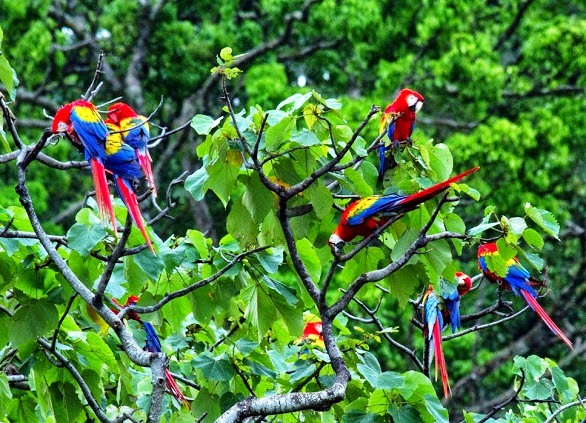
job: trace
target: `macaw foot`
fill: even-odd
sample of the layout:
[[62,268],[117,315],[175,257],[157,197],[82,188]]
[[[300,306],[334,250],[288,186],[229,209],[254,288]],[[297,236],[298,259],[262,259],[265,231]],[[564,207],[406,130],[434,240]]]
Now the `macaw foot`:
[[407,137],[405,141],[407,146],[410,147],[414,146],[413,145],[413,141],[411,137]]

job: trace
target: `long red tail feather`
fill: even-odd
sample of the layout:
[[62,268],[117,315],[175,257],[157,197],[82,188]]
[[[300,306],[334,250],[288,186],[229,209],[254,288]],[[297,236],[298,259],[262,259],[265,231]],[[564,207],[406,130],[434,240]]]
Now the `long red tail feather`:
[[112,224],[115,236],[117,236],[117,226],[109,191],[104,166],[102,162],[95,158],[91,158],[91,167],[94,184],[96,195],[96,200],[102,221],[106,221],[108,217]]
[[445,181],[432,186],[419,192],[410,195],[405,198],[401,203],[401,204],[406,206],[411,205],[414,207],[419,204],[424,202],[432,198],[444,190],[448,189],[451,184],[457,182],[466,176],[476,171],[480,168],[478,166],[468,170]]
[[137,153],[138,160],[141,167],[142,168],[149,186],[153,191],[153,196],[155,197],[157,196],[157,192],[155,183],[154,176],[151,166],[152,159],[151,159],[150,155],[147,150],[146,154],[141,153]]
[[435,380],[437,380],[438,368],[439,368],[441,376],[444,393],[445,398],[448,398],[451,393],[451,388],[449,382],[449,380],[445,358],[442,347],[442,343],[440,322],[438,317],[434,326],[433,331],[433,339],[435,355]]
[[528,292],[522,289],[520,291],[526,301],[553,333],[563,340],[570,349],[573,349],[573,344],[555,323],[547,313],[540,305],[534,297]]
[[150,250],[155,254],[152,244],[148,235],[145,228],[143,219],[141,214],[136,195],[132,190],[125,182],[122,177],[116,176],[115,179],[117,187],[123,200],[126,205],[128,210],[131,215],[133,220],[143,236]]
[[191,411],[191,405],[178,386],[169,370],[165,368],[166,383],[166,387],[175,398],[180,401],[183,401]]

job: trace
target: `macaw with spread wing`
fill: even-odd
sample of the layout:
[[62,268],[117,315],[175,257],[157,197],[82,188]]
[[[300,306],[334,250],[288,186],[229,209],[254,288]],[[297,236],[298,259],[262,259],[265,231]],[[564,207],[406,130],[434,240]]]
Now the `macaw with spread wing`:
[[487,243],[479,246],[478,251],[478,266],[486,278],[491,282],[497,283],[506,290],[512,290],[517,296],[521,296],[555,335],[557,335],[570,349],[574,349],[572,343],[551,318],[536,300],[538,294],[534,288],[544,286],[543,282],[531,276],[528,270],[514,257],[507,261],[507,272],[504,276],[500,276],[494,273],[490,270],[489,263],[491,257],[500,256],[496,243]]
[[[153,325],[151,323],[142,321],[140,317],[137,313],[131,312],[126,314],[127,317],[140,323],[145,331],[146,337],[146,344],[145,349],[150,352],[162,352],[162,347],[158,336]],[[178,386],[168,368],[165,368],[166,389],[179,401],[185,403],[191,411],[191,405]],[[137,296],[130,296],[124,305],[119,304],[116,300],[112,298],[112,302],[121,309],[138,303],[139,299]]]
[[67,133],[77,148],[83,149],[85,158],[90,163],[98,207],[102,220],[111,219],[115,235],[117,231],[116,222],[107,182],[104,165],[106,158],[105,146],[108,133],[108,128],[99,115],[96,107],[90,102],[83,100],[77,100],[60,108],[53,119],[51,130],[54,133]]
[[478,170],[480,167],[475,167],[445,181],[413,194],[407,195],[393,194],[378,196],[371,196],[356,200],[346,207],[342,214],[338,225],[328,241],[334,255],[340,255],[345,244],[358,236],[367,237],[393,217],[401,213],[405,213],[414,209],[420,204],[432,198],[450,187],[451,183],[456,183],[464,177]]
[[148,122],[146,117],[138,114],[127,104],[122,102],[118,102],[109,107],[107,114],[109,119],[120,127],[124,142],[134,148],[141,167],[147,180],[149,187],[153,189],[153,194],[156,198],[157,192],[154,177],[151,166],[152,160],[148,148],[148,143],[150,139],[150,131]]
[[438,374],[438,369],[441,376],[444,394],[447,399],[451,392],[445,358],[442,346],[442,338],[441,331],[450,324],[452,328],[452,333],[455,333],[460,327],[460,298],[468,292],[472,286],[472,281],[469,276],[461,272],[456,272],[455,275],[457,284],[451,291],[440,281],[440,295],[435,292],[431,284],[423,298],[422,304],[423,306],[424,334],[432,344],[433,350],[435,357],[435,380],[437,380]]
[[379,135],[386,131],[391,145],[387,146],[383,143],[379,148],[379,181],[382,182],[385,172],[396,165],[393,157],[387,157],[391,146],[396,149],[401,142],[411,143],[411,136],[415,125],[416,113],[421,110],[424,102],[424,97],[415,91],[406,88],[401,90],[393,102],[386,107],[381,119]]
[[133,181],[143,176],[134,150],[128,145],[124,143],[118,126],[108,119],[105,122],[110,132],[107,138],[105,150],[106,152],[105,167],[108,172],[112,173],[117,191],[127,208],[133,220],[143,236],[150,250],[155,253],[150,239],[147,233],[142,215],[138,204],[138,200],[133,185]]

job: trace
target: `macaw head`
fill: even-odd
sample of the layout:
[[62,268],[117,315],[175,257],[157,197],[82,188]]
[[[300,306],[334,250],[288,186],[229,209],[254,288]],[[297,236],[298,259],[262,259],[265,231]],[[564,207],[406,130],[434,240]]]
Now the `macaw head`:
[[322,334],[322,321],[315,321],[313,322],[308,322],[305,326],[300,340],[309,340],[312,344],[317,345],[322,347],[324,346],[324,342]]
[[56,133],[60,133],[68,131],[71,125],[71,111],[74,104],[73,103],[69,103],[58,110],[53,119],[51,128],[51,132]]
[[342,254],[344,246],[346,243],[335,231],[330,237],[328,241],[328,243],[334,256],[338,256]]
[[498,251],[496,243],[487,243],[479,246],[477,254],[479,258],[483,256],[495,254]]
[[114,123],[118,124],[124,119],[137,117],[137,113],[127,104],[122,102],[118,102],[110,106],[107,113],[108,118],[112,120]]
[[424,102],[424,97],[416,91],[409,89],[405,88],[400,91],[397,97],[396,101],[400,102],[410,110],[416,113],[421,110]]
[[458,293],[461,297],[462,296],[469,292],[472,286],[472,279],[466,274],[462,272],[455,272],[455,276],[457,281],[457,287]]

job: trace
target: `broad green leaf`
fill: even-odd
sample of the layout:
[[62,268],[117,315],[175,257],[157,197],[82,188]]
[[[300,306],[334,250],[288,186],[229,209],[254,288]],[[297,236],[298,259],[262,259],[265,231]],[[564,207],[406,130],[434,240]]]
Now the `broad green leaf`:
[[283,257],[284,247],[275,247],[254,254],[254,256],[259,262],[263,268],[267,273],[267,275],[271,275],[276,273],[279,267],[283,262]]
[[447,422],[449,421],[449,417],[447,409],[443,407],[436,395],[425,394],[423,398],[424,398],[424,402],[427,410],[434,420],[433,421],[438,423]]
[[418,411],[410,404],[397,404],[391,403],[389,406],[388,411],[391,416],[395,422],[408,423],[421,423],[421,418]]
[[302,146],[308,147],[316,145],[320,145],[321,143],[316,134],[304,128],[299,131],[292,134],[290,138],[291,142],[298,144]]
[[295,120],[289,116],[286,116],[276,124],[268,128],[266,132],[265,146],[268,151],[273,151],[277,150],[280,146],[291,138],[292,131],[295,126]]
[[378,384],[380,373],[381,375],[381,368],[379,363],[377,359],[373,354],[369,352],[365,352],[360,358],[363,363],[357,364],[357,369],[371,385],[374,388],[376,388]]
[[201,201],[207,191],[206,183],[209,178],[209,175],[205,167],[201,167],[186,178],[184,185],[185,189],[191,194],[196,201]]
[[68,243],[69,247],[73,249],[83,256],[88,256],[91,251],[102,239],[106,237],[107,233],[103,226],[100,224],[88,225],[77,223],[71,227],[67,233]]
[[498,222],[493,222],[491,223],[483,223],[476,226],[468,230],[468,236],[472,237],[481,233],[489,229],[500,225],[500,223]]
[[214,119],[209,116],[200,114],[196,114],[192,119],[191,123],[191,127],[195,130],[197,134],[202,135],[206,135],[210,134],[211,130],[221,123],[222,118]]
[[296,242],[296,246],[298,250],[299,255],[306,268],[314,282],[316,283],[320,280],[321,274],[322,269],[321,262],[316,252],[315,247],[307,238],[302,238]]
[[542,249],[544,245],[544,241],[541,235],[535,230],[531,228],[526,228],[523,232],[522,236],[525,241],[530,246],[538,250]]
[[16,89],[19,83],[16,73],[0,50],[0,81],[6,89],[10,98],[13,100],[16,98]]
[[548,234],[558,239],[559,232],[560,230],[560,226],[553,214],[546,210],[536,208],[528,203],[525,203],[525,212],[530,219],[531,219]]
[[276,108],[278,110],[283,108],[284,106],[292,104],[292,105],[288,110],[289,113],[293,113],[300,108],[312,97],[312,93],[311,92],[304,94],[297,93],[295,94],[280,102]]
[[229,361],[224,354],[216,357],[213,356],[207,351],[197,355],[197,356],[193,361],[193,365],[202,372],[203,376],[207,379],[220,382],[231,380],[235,373]]
[[352,168],[348,168],[344,170],[344,174],[351,182],[353,184],[354,190],[360,197],[365,197],[373,195],[373,191],[372,186],[367,183],[363,178],[361,174],[356,170]]
[[57,325],[59,318],[55,305],[45,300],[33,301],[23,305],[17,309],[12,318],[12,323],[8,329],[9,337],[13,345],[17,346],[33,341],[37,338],[42,336],[53,330]]
[[309,194],[309,201],[312,206],[317,218],[321,219],[328,215],[332,211],[332,207],[334,202],[331,192],[326,186],[318,184],[314,184],[305,192]]
[[246,189],[241,200],[243,204],[249,212],[254,221],[258,224],[262,222],[271,209],[276,208],[276,198],[275,194],[267,189],[255,174],[251,177],[246,179],[245,184]]
[[133,256],[135,262],[146,275],[154,282],[158,281],[160,276],[164,269],[164,264],[162,260],[159,256],[155,255],[148,249],[144,249],[139,253]]

